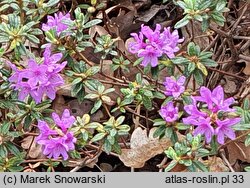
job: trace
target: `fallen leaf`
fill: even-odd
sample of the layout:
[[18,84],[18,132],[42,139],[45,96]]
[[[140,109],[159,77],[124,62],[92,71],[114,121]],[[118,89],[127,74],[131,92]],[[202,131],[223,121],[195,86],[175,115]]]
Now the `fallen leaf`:
[[57,96],[53,102],[52,108],[54,109],[57,114],[62,114],[64,110],[64,109],[68,108],[68,105],[65,104],[65,101],[63,96],[61,95],[57,95]]
[[130,144],[131,142],[131,149],[122,149],[122,153],[119,157],[121,161],[125,164],[125,166],[137,168],[139,168],[143,167],[146,161],[159,154],[163,153],[168,147],[172,146],[172,143],[170,139],[165,137],[159,140],[158,138],[153,138],[153,133],[155,130],[155,128],[151,129],[149,133],[149,136],[147,136],[147,131],[143,130],[139,127],[137,128],[136,128],[132,134]]
[[227,147],[228,155],[228,159],[231,165],[233,165],[235,164],[237,160],[239,160],[243,162],[247,162],[250,163],[250,146],[246,147],[243,140],[242,141],[238,141],[230,143]]
[[89,100],[85,100],[81,103],[79,103],[77,99],[73,99],[75,100],[72,100],[68,103],[69,107],[70,113],[75,116],[80,116],[80,117],[84,115],[84,114],[88,114],[92,108],[94,103],[93,102]]
[[140,17],[135,20],[143,22],[147,23],[153,18],[154,18],[159,11],[167,8],[168,7],[164,5],[158,6],[160,5],[152,5],[149,10],[140,12],[140,13],[138,16]]
[[72,87],[72,85],[69,81],[68,77],[62,74],[60,74],[65,82],[63,85],[58,87],[56,93],[59,95],[67,96],[72,97],[71,93]]
[[113,169],[112,165],[111,165],[108,163],[101,163],[100,165],[100,169],[101,168],[103,172],[111,172]]
[[209,170],[209,172],[229,172],[229,168],[224,164],[223,160],[219,157],[214,157],[216,158],[210,157],[209,158],[207,162],[208,163],[210,163]]
[[[28,149],[30,148],[28,155],[31,158],[37,159],[44,158],[44,155],[42,153],[42,146],[38,144],[36,144],[35,138],[33,136],[29,136],[23,139],[21,144],[22,148],[29,150]],[[32,142],[32,146],[31,144]]]

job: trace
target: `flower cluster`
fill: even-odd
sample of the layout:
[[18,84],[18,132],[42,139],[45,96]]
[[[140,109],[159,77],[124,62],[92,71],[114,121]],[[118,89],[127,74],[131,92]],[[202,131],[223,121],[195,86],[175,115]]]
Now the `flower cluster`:
[[19,100],[23,100],[30,94],[36,103],[40,103],[45,93],[51,100],[55,99],[56,92],[55,88],[60,85],[64,84],[64,80],[58,73],[65,67],[67,63],[66,61],[60,64],[56,63],[63,57],[62,53],[57,53],[52,55],[51,52],[50,46],[47,46],[43,54],[44,58],[43,63],[39,64],[33,59],[28,60],[28,67],[24,69],[19,70],[14,64],[10,64],[14,73],[8,80],[13,83],[12,86],[13,87],[20,92],[18,96]]
[[165,78],[165,82],[163,83],[165,87],[165,95],[168,96],[174,96],[172,97],[177,98],[185,91],[185,87],[183,86],[185,82],[186,78],[184,76],[180,76],[177,80],[175,78],[171,77],[167,77]]
[[158,58],[164,55],[164,54],[169,58],[173,58],[175,57],[174,53],[178,51],[180,49],[176,46],[185,39],[179,39],[179,36],[177,30],[176,30],[171,33],[170,28],[170,27],[164,29],[162,33],[160,32],[161,28],[160,24],[157,24],[155,30],[153,31],[150,27],[142,25],[141,28],[139,35],[135,33],[132,33],[131,36],[133,36],[135,41],[130,43],[129,46],[129,51],[134,54],[138,54],[138,57],[143,57],[142,66],[146,66],[150,63],[152,67],[156,67],[158,64]]
[[47,18],[47,24],[42,24],[42,30],[44,31],[48,31],[52,29],[55,29],[57,34],[60,35],[60,33],[68,29],[68,26],[61,21],[66,20],[71,21],[70,15],[68,12],[66,15],[62,15],[64,14],[60,12],[59,13],[55,13],[54,16],[55,17],[49,16]]
[[62,155],[63,159],[66,160],[68,159],[68,152],[74,150],[75,148],[76,139],[73,134],[73,132],[70,132],[69,129],[75,121],[75,117],[71,116],[68,109],[65,109],[63,113],[61,119],[56,113],[52,113],[52,117],[56,125],[52,128],[44,121],[39,120],[38,123],[38,127],[40,131],[40,135],[36,138],[36,142],[41,145],[42,145],[43,150],[43,154],[47,156],[50,158],[58,159],[59,156]]
[[[197,126],[193,133],[194,135],[203,134],[205,135],[206,141],[208,143],[210,143],[213,135],[216,135],[218,143],[224,144],[224,137],[226,136],[231,139],[235,139],[235,133],[231,127],[236,124],[240,122],[241,118],[220,117],[220,114],[224,114],[236,111],[229,106],[234,103],[234,98],[229,98],[224,101],[224,92],[222,86],[218,86],[211,92],[208,88],[204,87],[200,87],[200,96],[192,97],[192,104],[188,105],[184,107],[185,111],[191,116],[182,119],[185,124],[189,124]],[[204,106],[205,104],[205,109],[198,110],[197,106],[197,102],[200,102]]]
[[165,121],[168,122],[173,122],[177,120],[178,116],[178,107],[174,107],[174,106],[173,102],[169,102],[164,106],[162,106],[160,110],[160,114]]

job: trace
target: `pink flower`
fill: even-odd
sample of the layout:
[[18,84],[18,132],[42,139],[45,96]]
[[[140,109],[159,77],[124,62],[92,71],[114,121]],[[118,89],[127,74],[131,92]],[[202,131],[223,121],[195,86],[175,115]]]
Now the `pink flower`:
[[185,82],[186,78],[184,76],[180,76],[177,81],[175,78],[171,77],[166,77],[165,82],[163,83],[165,87],[165,94],[168,96],[174,96],[172,97],[177,98],[185,91],[185,87],[183,86]]
[[[223,90],[221,86],[218,86],[211,92],[208,88],[204,87],[200,87],[200,96],[193,97],[192,100],[193,100],[192,104],[184,106],[185,111],[190,115],[183,119],[183,123],[197,126],[193,133],[195,135],[200,134],[205,136],[207,143],[210,143],[212,136],[217,136],[217,142],[224,145],[224,140],[225,136],[231,139],[235,139],[235,134],[233,129],[231,127],[241,121],[241,118],[223,117],[223,119],[220,119],[219,112],[227,114],[223,112],[231,112],[236,111],[229,106],[234,102],[234,98],[224,99],[224,94]],[[199,106],[203,106],[203,108],[198,109],[197,102],[202,102]]]
[[68,26],[61,21],[65,20],[69,20],[69,21],[71,20],[70,15],[68,12],[66,15],[62,15],[64,14],[60,12],[59,13],[55,13],[54,16],[55,17],[49,16],[47,18],[47,24],[42,24],[42,30],[44,31],[48,31],[54,28],[59,36],[61,32],[66,30],[67,28],[68,30]]
[[178,108],[176,107],[174,107],[173,102],[168,102],[167,105],[161,107],[160,111],[160,115],[163,117],[166,122],[173,122],[177,120],[178,118]]
[[59,114],[53,113],[52,112],[52,117],[54,121],[63,131],[64,133],[69,127],[73,126],[72,125],[75,121],[75,117],[70,115],[70,113],[68,109],[65,109],[63,113],[61,118],[57,115]]
[[190,124],[198,126],[194,129],[193,135],[197,136],[199,134],[203,135],[203,134],[205,135],[206,143],[210,143],[213,135],[214,135],[214,129],[211,125],[211,121],[209,117],[205,118],[204,117],[201,117],[197,118],[189,118],[191,119],[186,118],[186,119],[184,118],[183,122],[186,124]]
[[24,100],[29,95],[34,99],[36,103],[40,103],[42,100],[42,96],[47,95],[51,100],[55,99],[56,93],[56,87],[64,84],[64,80],[58,73],[65,67],[67,63],[66,61],[59,64],[58,62],[62,58],[62,54],[60,53],[55,54],[51,54],[50,46],[47,46],[44,53],[44,59],[43,63],[39,64],[33,59],[30,59],[28,63],[28,67],[19,71],[14,65],[11,65],[12,69],[14,73],[8,80],[13,83],[12,86],[15,90],[19,90],[19,97],[18,95],[19,100]]
[[231,127],[236,124],[240,122],[241,120],[241,118],[235,118],[231,119],[227,119],[220,121],[222,120],[217,120],[216,122],[218,126],[215,130],[215,134],[217,135],[217,139],[218,143],[223,144],[224,144],[224,137],[226,136],[232,140],[234,140],[236,136],[235,137],[235,133]]
[[179,39],[179,35],[176,29],[173,33],[170,32],[170,28],[164,28],[164,30],[162,33],[160,32],[161,28],[162,27],[158,24],[157,23],[154,32],[150,27],[142,25],[141,28],[141,32],[140,30],[139,35],[135,33],[131,33],[131,36],[135,37],[134,38],[134,42],[129,43],[129,51],[134,54],[138,54],[138,57],[143,57],[142,66],[146,66],[150,63],[152,67],[156,67],[158,64],[158,60],[161,56],[165,55],[169,58],[171,58],[175,57],[174,53],[178,51],[180,49],[176,46],[183,41],[183,39]]
[[75,122],[75,118],[69,114],[69,110],[65,109],[64,111],[61,120],[60,117],[55,113],[53,113],[52,116],[56,125],[54,128],[49,127],[49,125],[44,121],[38,121],[38,127],[40,131],[40,135],[36,138],[36,142],[41,145],[43,150],[43,154],[48,156],[48,158],[51,158],[58,159],[59,156],[62,156],[64,160],[68,160],[68,152],[74,150],[76,141],[77,141],[72,132],[69,131],[69,129],[73,124]]
[[212,92],[207,88],[203,86],[200,89],[200,96],[196,97],[195,97],[197,101],[205,102],[208,106],[209,110],[210,110],[213,112],[217,112],[221,110],[222,111],[231,112],[236,111],[228,106],[234,103],[234,99],[232,97],[225,100],[224,99],[224,92],[222,87],[221,86],[217,86]]

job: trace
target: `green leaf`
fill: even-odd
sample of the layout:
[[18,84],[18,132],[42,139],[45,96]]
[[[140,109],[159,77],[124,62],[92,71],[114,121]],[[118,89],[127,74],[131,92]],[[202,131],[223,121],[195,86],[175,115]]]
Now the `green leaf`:
[[77,96],[76,96],[79,103],[83,102],[85,94],[85,88],[83,87],[77,94]]
[[202,2],[198,3],[198,10],[204,10],[208,8],[211,4],[211,0],[203,0]]
[[83,84],[81,83],[77,83],[79,84],[73,85],[73,89],[72,87],[71,93],[73,97],[77,96],[77,95],[83,88]]
[[207,31],[207,30],[209,27],[209,23],[207,19],[203,19],[202,24],[202,26],[201,27],[203,32]]
[[24,130],[28,130],[28,129],[30,126],[32,122],[32,119],[30,115],[27,115],[24,120]]
[[138,59],[134,62],[133,66],[137,66],[138,65],[143,61],[143,57],[142,57]]
[[188,65],[187,70],[189,75],[195,70],[196,66],[196,64],[192,62],[191,61]]
[[222,0],[218,0],[220,1],[217,1],[216,7],[216,11],[221,12],[226,6],[226,1]]
[[102,22],[103,21],[99,19],[96,19],[92,20],[86,23],[84,26],[85,30],[87,28],[89,28]]
[[249,108],[249,99],[247,98],[245,99],[244,100],[243,105],[243,109],[246,110],[250,109]]
[[23,170],[23,167],[21,166],[10,166],[12,167],[8,167],[8,170],[11,172],[19,172]]
[[197,63],[197,67],[206,77],[208,74],[206,67],[202,64],[203,63],[197,62]]
[[28,38],[29,42],[30,41],[36,44],[39,44],[40,42],[40,41],[36,36],[28,34],[28,35],[25,36]]
[[179,130],[185,130],[190,129],[190,126],[182,123],[177,123],[176,128]]
[[91,140],[91,142],[96,142],[102,139],[106,136],[106,133],[99,133],[95,135]]
[[250,134],[248,134],[245,140],[245,146],[249,146],[250,144]]
[[194,19],[201,22],[203,21],[203,17],[200,15],[196,14],[195,16],[194,14]]
[[168,127],[165,129],[165,133],[166,137],[171,138],[173,134],[173,132],[174,132],[172,127]]
[[160,99],[165,99],[167,97],[162,93],[157,91],[153,93],[154,97]]
[[247,172],[250,172],[250,166],[248,166],[243,169]]
[[196,69],[193,73],[196,83],[199,83],[197,84],[202,85],[203,83],[203,75],[201,71],[197,70]]
[[162,125],[166,126],[166,121],[162,119],[154,119],[154,123],[153,126],[158,126]]
[[206,52],[202,51],[199,56],[198,56],[200,60],[202,60],[207,59],[212,57],[213,53],[211,52]]
[[237,124],[232,127],[234,130],[239,130],[237,131],[242,130],[249,130],[250,128],[250,124]]
[[188,64],[186,63],[190,62],[187,58],[181,57],[176,57],[170,60],[175,64],[179,65],[180,64]]
[[88,94],[83,98],[88,99],[92,99],[99,98],[99,95],[97,94]]
[[197,54],[196,45],[192,42],[190,42],[187,47],[187,51],[189,56],[195,56],[199,54]]
[[2,158],[6,158],[8,154],[7,148],[2,144],[0,146],[0,157]]
[[7,142],[5,145],[10,152],[16,156],[17,156],[21,153],[20,152],[17,147],[10,142]]
[[142,99],[143,105],[144,105],[146,109],[150,110],[152,107],[152,101],[149,97],[145,96],[144,95]]
[[83,79],[79,77],[75,79],[74,79],[72,83],[72,85],[75,85],[81,82],[82,80]]
[[99,81],[95,80],[87,80],[85,83],[85,84],[90,90],[95,91],[97,90],[99,83],[100,85]]
[[109,154],[112,150],[112,146],[110,142],[106,139],[105,139],[103,147],[104,151]]
[[61,0],[50,0],[45,4],[44,8],[51,7],[57,4],[59,4],[57,3]]
[[226,21],[222,13],[220,12],[212,12],[211,16],[216,23],[220,26],[224,26],[224,22]]
[[165,168],[165,172],[167,172],[174,168],[177,164],[178,162],[174,160],[172,160],[169,165]]
[[[120,125],[117,129],[119,129],[121,134],[122,131],[122,133],[126,133],[127,134],[130,129],[130,126],[125,124],[124,125]],[[119,132],[119,131],[118,130],[118,132]]]
[[104,94],[107,94],[115,91],[115,88],[110,88],[106,90],[102,93]]
[[196,1],[192,0],[184,0],[184,1],[186,4],[188,9],[194,10],[194,5]]
[[196,160],[194,160],[193,163],[197,168],[204,172],[208,172],[208,170],[206,166],[201,162]]
[[209,155],[210,151],[206,149],[202,148],[199,148],[198,151],[197,157],[204,157]]
[[99,72],[100,71],[100,67],[98,66],[92,66],[94,67],[90,67],[86,72],[87,77],[88,76],[92,76]]
[[213,61],[215,60],[209,59],[205,59],[201,60],[201,63],[208,67],[214,67],[218,66],[217,62]]
[[106,138],[111,145],[113,145],[115,142],[115,138],[113,136],[109,135],[106,137]]
[[112,146],[113,151],[120,155],[121,155],[122,151],[121,150],[120,144],[119,146],[118,142],[114,142],[116,143]]
[[182,1],[177,1],[176,4],[181,7],[181,8],[185,10],[186,8],[187,10],[187,5]]
[[125,118],[125,116],[120,116],[116,121],[117,124],[120,125],[124,122]]
[[97,100],[94,105],[94,106],[91,111],[91,114],[95,113],[101,106],[102,104],[102,100]]
[[154,138],[161,137],[165,134],[166,126],[164,125],[162,126],[160,126],[154,131],[153,136]]
[[3,133],[0,135],[6,135],[9,131],[11,124],[8,122],[4,122],[0,127],[0,133]]
[[185,17],[176,23],[174,27],[176,28],[174,29],[178,29],[182,27],[183,27],[189,23],[189,20],[192,18],[190,16],[186,15]]

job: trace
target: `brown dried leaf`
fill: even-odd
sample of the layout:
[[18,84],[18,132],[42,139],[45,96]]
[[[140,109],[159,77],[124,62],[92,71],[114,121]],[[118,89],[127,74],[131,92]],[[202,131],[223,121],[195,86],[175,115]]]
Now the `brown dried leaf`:
[[44,155],[42,153],[41,145],[36,144],[35,140],[33,140],[33,136],[29,136],[23,139],[21,144],[22,148],[26,149],[28,150],[30,146],[30,152],[29,150],[28,156],[35,159],[44,158]]
[[100,169],[101,168],[103,172],[111,172],[113,169],[112,165],[111,165],[108,163],[101,163],[100,165]]
[[140,17],[135,20],[147,23],[153,18],[155,17],[157,13],[161,10],[166,9],[167,6],[163,5],[159,6],[160,5],[152,5],[149,10],[140,12],[139,16]]
[[92,108],[94,103],[93,102],[89,100],[85,100],[80,104],[77,99],[73,99],[75,100],[72,100],[68,103],[69,107],[70,113],[75,116],[83,116],[84,114],[88,114]]
[[229,168],[225,165],[223,161],[220,157],[216,157],[216,158],[211,157],[208,159],[208,163],[210,163],[209,170],[211,172],[229,172]]
[[250,74],[250,62],[246,61],[245,62],[246,66],[243,71],[244,74],[249,76]]
[[236,141],[238,142],[234,142],[230,143],[227,147],[228,153],[228,159],[231,165],[235,164],[236,161],[239,160],[243,162],[247,162],[250,163],[250,146],[246,147],[244,143],[245,142]]
[[58,87],[57,90],[57,94],[60,95],[72,97],[71,92],[71,83],[69,81],[68,77],[62,74],[59,75],[62,76],[65,82],[64,85]]
[[64,97],[61,95],[57,95],[56,99],[53,101],[53,103],[52,107],[55,111],[57,114],[62,114],[64,110],[65,109],[69,107],[65,104],[65,102]]
[[153,138],[153,134],[155,130],[155,128],[151,129],[149,133],[149,136],[147,136],[147,131],[143,130],[139,127],[133,131],[131,138],[131,149],[122,149],[122,153],[119,157],[121,161],[125,164],[125,166],[137,168],[139,168],[143,167],[146,161],[159,154],[160,154],[173,144],[172,143],[170,139],[165,137],[159,140],[158,138]]
[[91,38],[94,38],[97,33],[99,36],[100,36],[109,34],[107,30],[103,27],[98,25],[96,25],[92,27],[89,29],[89,34]]

